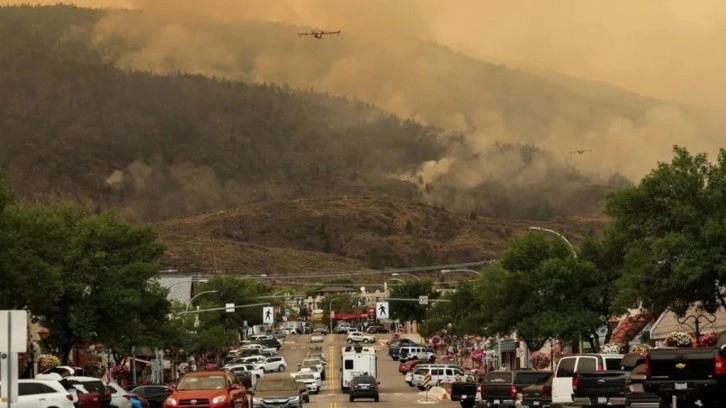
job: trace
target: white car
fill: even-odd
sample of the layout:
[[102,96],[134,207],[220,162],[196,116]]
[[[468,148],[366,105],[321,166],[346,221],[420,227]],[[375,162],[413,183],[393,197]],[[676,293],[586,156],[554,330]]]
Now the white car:
[[247,371],[257,378],[263,378],[265,373],[263,369],[256,368],[254,364],[235,364],[228,367],[227,366],[223,367],[231,371],[238,370],[242,370]]
[[323,361],[319,359],[311,358],[305,358],[299,366],[300,369],[311,368],[315,368],[321,375],[321,379],[325,381],[325,366]]
[[282,372],[287,369],[287,364],[284,357],[278,356],[273,357],[269,357],[265,359],[262,363],[255,364],[255,368],[260,369],[266,372],[272,372],[277,371]]
[[312,368],[305,368],[301,369],[297,372],[291,374],[291,377],[297,379],[297,376],[303,374],[308,375],[312,375],[315,380],[318,387],[321,387],[322,381],[322,379],[320,373],[316,369]]
[[309,393],[319,394],[320,390],[320,385],[318,381],[312,373],[305,372],[301,372],[294,376],[295,380],[299,383],[303,383],[306,387]]
[[254,350],[261,353],[277,354],[277,348],[273,347],[267,347],[261,344],[253,343],[251,344],[247,344],[242,346],[239,350]]
[[349,332],[347,339],[347,343],[361,343],[370,344],[375,342],[375,337],[370,335],[359,332]]
[[74,408],[73,398],[65,388],[56,380],[28,379],[20,379],[18,382],[18,402],[12,404],[12,408]]
[[310,342],[313,343],[320,343],[324,342],[325,337],[323,334],[319,333],[313,333],[310,338]]
[[117,408],[132,408],[133,406],[129,398],[128,399],[129,393],[125,390],[117,383],[112,382],[106,385],[106,389],[111,395],[111,406]]
[[260,364],[265,361],[267,357],[260,355],[255,355],[253,356],[243,357],[243,358],[235,360],[235,364],[251,364],[255,365]]

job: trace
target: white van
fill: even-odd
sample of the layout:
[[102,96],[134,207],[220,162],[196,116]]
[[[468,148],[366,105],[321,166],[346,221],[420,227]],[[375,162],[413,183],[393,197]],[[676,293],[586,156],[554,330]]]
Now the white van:
[[427,347],[418,345],[413,346],[408,346],[400,347],[399,352],[399,361],[403,363],[410,360],[417,360],[431,361],[435,354],[429,351]]
[[457,365],[449,364],[427,364],[425,365],[417,365],[414,370],[411,380],[411,385],[417,387],[422,390],[424,390],[424,377],[427,373],[431,375],[431,386],[438,386],[443,384],[456,382],[458,376],[459,379],[466,377],[464,369]]
[[343,352],[341,356],[341,390],[348,393],[350,381],[355,377],[362,375],[369,375],[377,378],[377,357],[374,350],[364,350],[364,347],[358,346],[354,346],[352,351]]
[[572,396],[574,392],[573,385],[573,380],[578,372],[585,372],[615,370],[619,370],[623,354],[583,354],[563,357],[558,362],[552,382],[552,404],[559,407],[573,404]]

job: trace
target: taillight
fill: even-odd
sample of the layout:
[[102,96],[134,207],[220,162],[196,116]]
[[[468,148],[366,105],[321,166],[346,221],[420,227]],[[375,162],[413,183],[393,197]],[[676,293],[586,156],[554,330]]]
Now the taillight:
[[73,396],[71,394],[67,394],[66,396],[68,400],[69,399],[71,401],[73,401]]
[[604,371],[604,367],[603,366],[598,364],[597,369],[597,371]]
[[632,379],[628,378],[627,380],[626,378],[626,386],[629,386],[633,384],[633,383]]
[[515,385],[511,385],[510,388],[510,396],[515,399],[517,398],[517,389]]
[[542,387],[542,395],[545,396],[551,396],[552,388],[550,385],[546,385]]
[[647,354],[645,360],[646,361],[645,368],[645,376],[648,380],[651,376],[651,358],[650,354]]
[[572,378],[572,386],[573,392],[576,392],[579,385],[579,378],[575,373]]
[[718,355],[715,357],[714,374],[717,376],[726,376],[726,357]]

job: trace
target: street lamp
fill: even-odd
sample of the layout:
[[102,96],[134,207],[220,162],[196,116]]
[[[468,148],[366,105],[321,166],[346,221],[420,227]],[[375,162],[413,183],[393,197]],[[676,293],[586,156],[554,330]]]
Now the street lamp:
[[329,317],[330,333],[333,334],[333,315],[332,306],[333,302],[337,299],[331,299],[329,303]]
[[204,291],[199,293],[192,297],[188,303],[187,304],[185,312],[187,313],[189,312],[189,308],[192,304],[195,299],[200,296],[206,294],[215,293],[219,293],[219,291],[217,290],[211,290],[207,291]]
[[568,239],[563,235],[555,231],[550,229],[532,226],[531,226],[527,229],[537,231],[546,232],[555,235],[564,241],[568,246],[572,253],[574,258],[577,258],[577,253],[574,247]]
[[455,272],[467,272],[476,274],[481,276],[483,274],[479,271],[478,271],[470,269],[446,269],[439,271],[443,274]]
[[395,272],[390,275],[392,276],[410,276],[414,278],[418,281],[420,281],[420,278],[417,276],[410,273],[400,272]]
[[391,281],[396,281],[401,283],[402,284],[406,285],[406,282],[404,280],[396,278],[392,278],[388,280]]

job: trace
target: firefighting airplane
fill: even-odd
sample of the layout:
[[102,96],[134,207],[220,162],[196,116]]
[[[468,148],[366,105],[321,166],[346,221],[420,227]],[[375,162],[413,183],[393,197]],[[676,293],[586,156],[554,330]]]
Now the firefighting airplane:
[[581,155],[585,153],[590,152],[593,150],[591,149],[581,149],[583,150],[578,150],[570,151],[570,154],[577,154]]
[[323,39],[324,34],[325,35],[330,35],[334,34],[338,35],[342,32],[340,30],[336,31],[327,31],[321,30],[323,31],[314,31],[299,33],[298,34],[299,37],[304,36],[312,36],[316,38],[317,39]]

